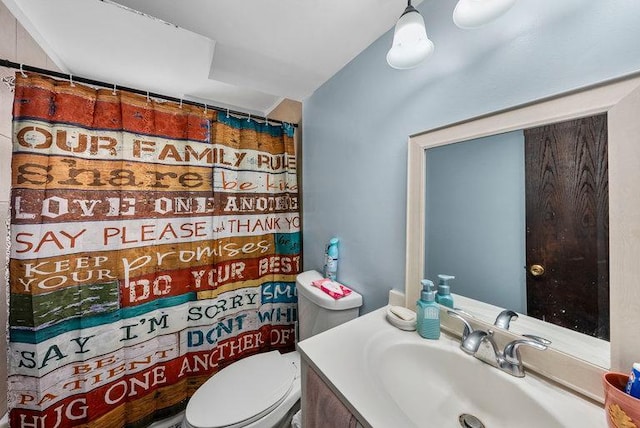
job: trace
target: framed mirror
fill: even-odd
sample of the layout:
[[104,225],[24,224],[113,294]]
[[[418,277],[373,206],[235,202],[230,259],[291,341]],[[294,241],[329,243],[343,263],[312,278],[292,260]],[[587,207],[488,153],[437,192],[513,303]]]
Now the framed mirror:
[[[601,399],[600,374],[609,369],[626,372],[640,353],[640,314],[636,303],[640,297],[640,188],[640,110],[640,77],[632,76],[531,103],[412,136],[409,140],[407,218],[407,256],[405,294],[407,307],[412,308],[419,295],[420,281],[426,272],[432,273],[426,263],[429,244],[426,240],[428,206],[427,185],[429,151],[460,143],[481,146],[491,135],[507,138],[525,130],[540,128],[569,121],[593,117],[603,118],[608,141],[608,159],[609,291],[608,296],[610,342],[599,338],[545,322],[534,317],[521,317],[505,335],[532,333],[547,337],[554,342],[551,349],[542,353],[523,353],[525,362],[539,372],[595,399]],[[481,323],[490,327],[501,307],[491,302],[483,302],[479,296],[457,296],[456,306],[470,313]],[[524,236],[526,231],[514,232]],[[600,319],[600,328],[605,321]],[[437,272],[453,274],[457,272]]]
[[495,305],[607,341],[609,337],[608,193],[607,119],[605,113],[426,149],[425,278],[435,278],[440,271],[456,274],[453,290],[458,294]]

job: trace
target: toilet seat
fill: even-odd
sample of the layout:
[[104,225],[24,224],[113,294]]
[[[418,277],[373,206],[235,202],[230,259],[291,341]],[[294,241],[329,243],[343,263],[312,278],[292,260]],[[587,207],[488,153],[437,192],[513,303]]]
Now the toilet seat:
[[277,351],[273,351],[245,358],[226,367],[206,381],[195,393],[188,402],[185,415],[186,421],[195,428],[235,428],[245,426],[263,417],[281,404],[291,392],[299,369],[292,363],[290,358],[285,357]]

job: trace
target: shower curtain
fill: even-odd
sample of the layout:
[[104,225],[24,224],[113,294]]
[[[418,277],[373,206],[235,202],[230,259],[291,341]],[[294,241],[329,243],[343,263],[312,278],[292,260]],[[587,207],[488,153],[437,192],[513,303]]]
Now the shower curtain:
[[36,75],[23,77],[17,72],[14,104],[13,135],[9,327],[9,401],[11,426],[23,428],[94,427],[142,427],[183,410],[189,397],[205,380],[225,366],[248,355],[271,350],[293,350],[296,313],[295,275],[300,271],[300,241],[295,147],[292,127],[267,125],[202,108],[155,100],[127,92],[93,88]]

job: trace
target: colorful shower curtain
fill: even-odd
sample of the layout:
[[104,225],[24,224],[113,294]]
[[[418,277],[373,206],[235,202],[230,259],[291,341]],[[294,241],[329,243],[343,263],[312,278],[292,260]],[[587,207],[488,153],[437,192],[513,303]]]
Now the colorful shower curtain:
[[293,127],[268,125],[200,108],[159,101],[126,92],[92,88],[33,74],[26,77],[16,74],[13,132],[10,286],[9,401],[11,426],[22,428],[95,427],[142,427],[183,410],[193,391],[220,368],[248,355],[276,349],[293,350],[297,298],[294,279],[300,268],[300,229]]

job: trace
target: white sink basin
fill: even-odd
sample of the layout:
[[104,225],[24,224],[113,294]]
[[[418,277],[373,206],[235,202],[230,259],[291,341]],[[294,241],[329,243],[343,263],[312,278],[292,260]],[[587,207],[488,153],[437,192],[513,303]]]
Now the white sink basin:
[[604,411],[600,406],[530,373],[523,378],[516,378],[478,360],[459,349],[459,341],[444,334],[438,342],[422,339],[414,332],[403,332],[391,326],[384,320],[384,308],[298,344],[304,360],[310,359],[317,372],[345,399],[347,405],[364,425],[377,428],[396,427],[408,428],[413,427],[456,428],[461,426],[458,419],[461,414],[470,414],[476,417],[488,428],[511,427],[530,428],[593,428],[606,426]]
[[538,382],[533,386],[531,380],[519,379],[495,369],[464,353],[456,346],[439,342],[407,342],[379,345],[368,356],[368,369],[373,377],[407,417],[418,426],[425,422],[425,415],[429,414],[428,421],[435,427],[458,426],[456,422],[460,414],[470,414],[476,417],[488,427],[565,427],[561,420],[552,414],[552,409],[546,408],[550,404],[537,400],[547,394],[556,394],[553,390]]

